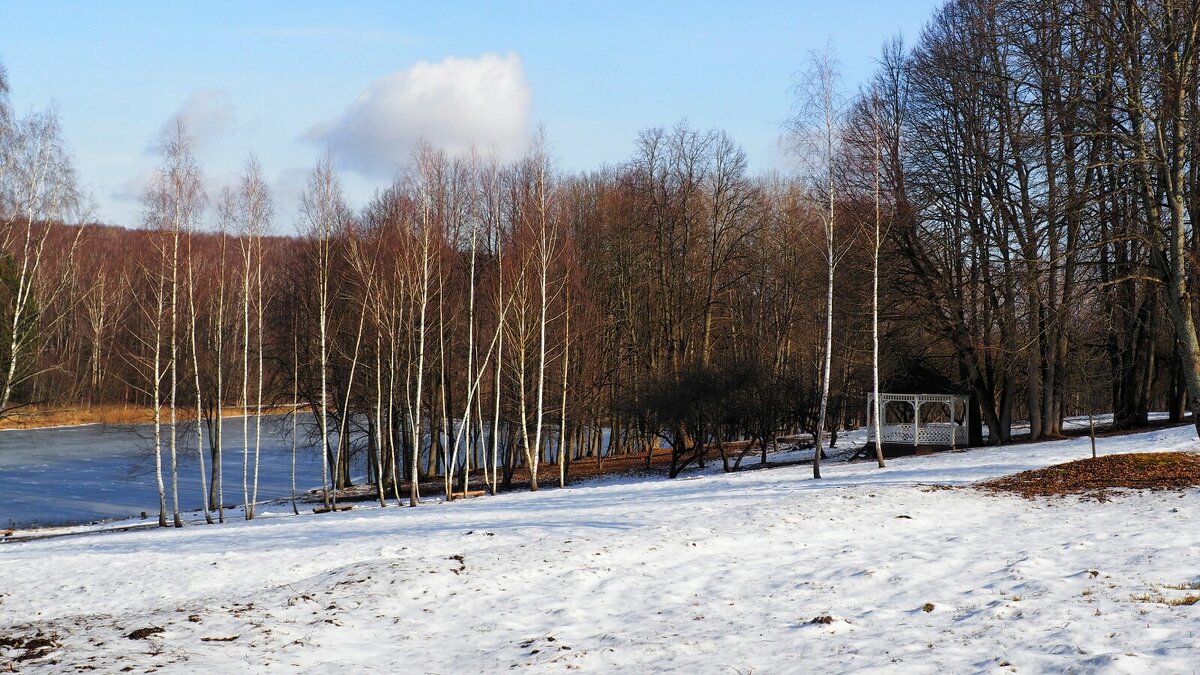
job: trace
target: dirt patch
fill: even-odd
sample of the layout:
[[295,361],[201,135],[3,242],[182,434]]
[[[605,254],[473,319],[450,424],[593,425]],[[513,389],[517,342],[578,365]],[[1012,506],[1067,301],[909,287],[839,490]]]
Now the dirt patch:
[[13,635],[0,635],[0,651],[13,650],[14,662],[18,663],[42,658],[60,647],[58,633],[43,633],[39,631],[34,635],[27,636]]
[[1092,495],[1102,499],[1105,491],[1118,488],[1135,489],[1172,490],[1200,486],[1200,455],[1181,452],[1139,453],[1112,455],[1075,461],[1021,473],[981,483],[978,487],[985,490],[1011,492],[1030,498],[1041,496],[1076,495]]
[[131,640],[143,640],[155,635],[157,635],[165,632],[165,628],[154,626],[150,626],[143,628],[137,629],[128,634],[126,637]]

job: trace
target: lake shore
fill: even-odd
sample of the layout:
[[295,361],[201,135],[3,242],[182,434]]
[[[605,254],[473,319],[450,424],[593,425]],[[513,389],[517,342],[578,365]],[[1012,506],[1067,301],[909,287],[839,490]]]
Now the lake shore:
[[[64,428],[101,424],[147,424],[153,422],[153,409],[149,407],[103,404],[84,408],[73,406],[29,406],[10,411],[0,422],[0,431]],[[275,415],[289,412],[289,406],[263,407],[263,414]],[[225,418],[240,417],[243,412],[241,407],[226,407],[221,415]],[[191,409],[179,408],[177,412],[181,420],[195,419]],[[164,421],[168,418],[169,408],[163,407],[162,416]]]

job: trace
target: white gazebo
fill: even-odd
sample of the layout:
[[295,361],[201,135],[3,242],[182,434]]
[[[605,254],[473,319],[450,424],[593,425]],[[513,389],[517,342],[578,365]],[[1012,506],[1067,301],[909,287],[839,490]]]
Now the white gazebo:
[[[888,382],[880,394],[882,432],[878,437],[885,450],[899,454],[932,451],[941,447],[951,448],[968,446],[969,442],[967,419],[970,396],[951,382],[925,366],[916,366]],[[874,422],[874,394],[867,393],[868,444],[872,446],[877,438]]]

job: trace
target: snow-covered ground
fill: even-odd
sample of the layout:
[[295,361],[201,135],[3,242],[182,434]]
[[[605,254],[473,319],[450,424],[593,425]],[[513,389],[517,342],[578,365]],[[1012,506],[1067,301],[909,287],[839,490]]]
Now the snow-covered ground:
[[[812,481],[809,465],[721,474],[718,465],[681,479],[614,477],[576,486],[415,508],[357,508],[349,513],[296,516],[280,511],[251,523],[87,535],[0,545],[0,637],[53,632],[62,646],[43,659],[12,664],[21,672],[75,672],[81,665],[102,672],[216,672],[257,671],[450,673],[532,671],[739,673],[859,671],[902,672],[1195,672],[1200,666],[1200,605],[1176,606],[1150,601],[1200,592],[1169,588],[1200,583],[1200,491],[1123,494],[1107,502],[1072,498],[1034,501],[966,489],[940,489],[1090,455],[1087,439],[895,459],[883,471],[868,463],[825,465],[823,481]],[[1099,440],[1100,453],[1196,449],[1190,426]],[[147,626],[165,630],[142,641],[124,636]],[[0,670],[20,651],[0,649]]]

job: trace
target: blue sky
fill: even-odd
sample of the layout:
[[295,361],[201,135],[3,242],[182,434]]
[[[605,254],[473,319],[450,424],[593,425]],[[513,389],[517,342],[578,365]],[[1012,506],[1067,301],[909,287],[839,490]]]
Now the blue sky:
[[319,153],[328,146],[343,169],[349,199],[359,206],[405,156],[415,137],[434,138],[447,145],[475,142],[511,155],[535,125],[543,124],[559,167],[578,171],[628,159],[638,130],[688,119],[695,128],[721,127],[745,148],[753,171],[786,169],[789,161],[778,148],[780,125],[792,105],[791,86],[809,51],[833,42],[849,90],[871,75],[882,41],[898,33],[911,43],[939,0],[836,2],[419,2],[12,2],[0,0],[0,60],[8,71],[14,107],[19,113],[56,105],[72,155],[102,221],[135,226],[141,214],[137,196],[157,161],[153,146],[166,121],[180,113],[193,122],[200,159],[212,191],[230,182],[253,151],[277,190],[279,232],[289,232],[303,178]]

